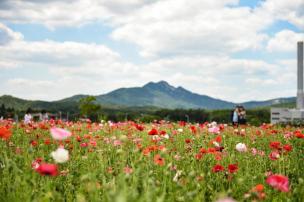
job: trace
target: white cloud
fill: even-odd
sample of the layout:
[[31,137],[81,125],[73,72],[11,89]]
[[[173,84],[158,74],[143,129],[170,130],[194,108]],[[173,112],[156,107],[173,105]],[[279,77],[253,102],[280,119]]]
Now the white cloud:
[[117,16],[122,16],[132,12],[147,4],[150,4],[155,1],[143,0],[130,0],[126,1],[118,0],[110,0],[112,1],[104,0],[53,0],[55,1],[45,0],[41,1],[37,0],[29,0],[25,1],[15,0],[2,0],[0,3],[0,20],[7,22],[20,23],[35,23],[42,24],[51,29],[55,29],[56,27],[69,26],[79,26],[96,21],[106,21]]
[[302,0],[287,0],[289,1],[283,0],[265,0],[260,9],[261,13],[264,13],[269,15],[276,19],[281,20],[285,20],[303,30],[304,28],[304,1]]
[[43,24],[53,29],[59,26],[80,26],[84,24],[97,21],[101,21],[113,26],[114,31],[112,35],[113,39],[127,41],[138,45],[141,49],[140,54],[146,57],[171,54],[191,54],[196,53],[213,54],[219,52],[229,53],[247,49],[255,49],[260,48],[263,41],[267,39],[267,35],[260,33],[260,30],[271,23],[272,19],[265,18],[264,15],[257,14],[249,8],[245,7],[226,7],[229,5],[237,5],[238,0],[219,0],[215,1],[203,0],[193,0],[189,1],[185,0],[143,1],[136,0],[126,1],[119,0],[111,1],[102,0],[98,1],[88,0],[78,0],[76,1],[44,1],[44,3],[36,1],[4,1],[0,14],[0,19],[11,22],[18,23],[38,23]]
[[12,61],[8,61],[5,59],[0,59],[0,70],[3,69],[13,69],[18,67],[19,66],[17,62]]
[[276,84],[275,80],[271,79],[267,79],[263,80],[265,79],[255,78],[247,78],[246,77],[245,82],[254,86],[255,85],[261,85],[263,86],[268,85],[272,85]]
[[22,34],[17,32],[14,32],[6,26],[4,24],[0,23],[0,46],[5,45],[11,42],[11,41],[18,40],[22,40],[23,38]]
[[80,26],[84,24],[99,21],[111,25],[113,28],[112,38],[119,41],[127,41],[137,45],[140,49],[140,54],[145,57],[175,55],[210,54],[221,53],[228,54],[249,49],[258,49],[262,47],[264,43],[269,37],[261,32],[277,19],[286,20],[300,28],[304,28],[304,4],[302,0],[267,0],[262,2],[256,8],[252,9],[248,7],[237,7],[239,0],[219,0],[215,1],[205,0],[151,0],[131,0],[127,1],[119,0],[93,0],[39,1],[33,0],[27,1],[9,0],[5,0],[0,3],[0,20],[16,23],[39,23],[53,29],[59,26]]
[[[182,86],[194,92],[232,101],[242,101],[255,98],[254,94],[249,94],[248,91],[254,91],[260,88],[272,92],[260,96],[258,99],[264,99],[271,98],[279,92],[285,92],[284,89],[289,89],[293,84],[291,81],[291,75],[295,75],[295,70],[294,63],[290,60],[279,61],[273,65],[262,60],[236,59],[220,54],[212,56],[200,54],[159,58],[144,64],[138,65],[124,61],[120,55],[107,47],[96,44],[87,44],[72,42],[58,42],[50,41],[28,42],[21,40],[15,40],[4,46],[0,46],[0,64],[12,63],[19,67],[24,73],[33,75],[27,77],[9,78],[6,82],[2,82],[0,89],[2,93],[17,95],[24,98],[54,100],[80,93],[97,95],[108,92],[114,89],[122,87],[141,86],[150,81],[166,80],[171,84],[175,86]],[[45,81],[42,74],[49,75]],[[36,71],[40,72],[36,76]],[[39,78],[40,74],[43,78]],[[0,71],[7,71],[3,69]],[[264,83],[268,85],[262,85]]]
[[302,33],[297,33],[290,30],[283,30],[275,34],[275,36],[269,40],[267,45],[266,49],[271,52],[293,52],[295,53],[297,49],[297,42],[299,41],[303,41],[304,39],[304,34]]
[[236,3],[236,1],[207,1],[195,0],[191,1],[183,0],[169,0],[158,2],[150,6],[146,6],[129,16],[121,19],[120,26],[116,27],[112,35],[113,39],[131,42],[137,44],[141,49],[141,55],[147,57],[171,54],[194,54],[201,53],[208,54],[223,53],[227,54],[247,49],[259,49],[268,36],[260,32],[264,27],[272,23],[272,19],[264,19],[264,15],[257,15],[252,9],[245,7],[225,7],[230,3]]

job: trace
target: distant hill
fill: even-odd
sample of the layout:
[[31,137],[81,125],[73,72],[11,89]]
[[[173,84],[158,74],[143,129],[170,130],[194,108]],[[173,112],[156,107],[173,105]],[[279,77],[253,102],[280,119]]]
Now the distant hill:
[[[235,103],[210,97],[211,96],[197,94],[187,90],[182,87],[174,87],[164,81],[158,82],[150,82],[141,87],[123,88],[118,89],[103,95],[97,95],[96,98],[98,103],[109,108],[149,107],[164,108],[172,109],[176,108],[193,109],[201,108],[206,109],[230,109],[239,104],[243,105],[247,108],[268,107],[274,105],[287,104],[295,102],[295,97],[285,98],[280,98],[263,101],[252,101],[241,103]],[[63,110],[71,107],[77,109],[77,101],[89,95],[84,95],[80,94],[57,101],[50,102],[44,101],[34,101],[21,99],[6,95],[0,97],[0,104],[5,104],[6,107],[13,107],[19,110],[24,110],[30,107],[36,109]]]
[[66,100],[68,101],[56,101],[52,102],[35,100],[36,101],[22,99],[18,98],[8,95],[4,95],[0,97],[0,105],[4,104],[6,108],[15,108],[13,109],[24,111],[29,108],[36,109],[36,110],[47,109],[51,111],[57,111],[69,109],[69,110],[74,109],[74,110],[78,109],[78,104],[77,102]]
[[242,105],[246,108],[255,108],[259,107],[274,106],[281,107],[292,106],[294,105],[290,103],[295,103],[296,99],[296,97],[290,97],[286,98],[282,98],[274,99],[263,101],[251,101],[242,103]]

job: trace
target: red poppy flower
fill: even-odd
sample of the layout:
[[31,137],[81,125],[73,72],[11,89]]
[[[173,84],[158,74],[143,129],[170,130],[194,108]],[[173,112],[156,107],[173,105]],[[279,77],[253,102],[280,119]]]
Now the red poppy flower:
[[304,138],[304,134],[301,133],[303,132],[296,130],[298,131],[294,131],[295,136],[298,138]]
[[43,159],[40,157],[38,158],[34,161],[33,160],[31,167],[32,165],[32,168],[36,170],[40,165],[40,163],[41,163]]
[[293,150],[291,149],[293,149],[291,145],[287,144],[283,146],[283,149],[288,152],[291,151]]
[[141,125],[135,124],[136,129],[140,131],[143,131],[144,129],[145,128]]
[[215,153],[216,151],[216,149],[214,148],[208,148],[208,153]]
[[200,153],[205,154],[207,153],[207,150],[204,148],[200,148],[199,152],[200,150]]
[[158,165],[163,166],[165,163],[164,159],[158,154],[154,156],[154,163]]
[[263,133],[259,130],[257,130],[255,134],[258,136],[259,136]]
[[160,135],[164,135],[167,134],[166,131],[162,130],[161,132],[160,130]]
[[224,171],[224,167],[221,165],[218,164],[216,165],[212,168],[212,172],[215,172],[213,173]]
[[78,135],[76,138],[78,142],[81,142],[82,140],[81,136]]
[[255,192],[263,192],[264,190],[264,185],[262,184],[258,184],[252,188],[252,191]]
[[228,168],[229,173],[233,173],[237,172],[238,168],[238,165],[236,164],[230,164],[229,163]]
[[187,138],[186,140],[185,138],[185,143],[189,144],[190,142],[191,144],[192,140]]
[[51,140],[49,139],[45,139],[44,144],[47,145],[51,144]]
[[219,152],[215,152],[214,155],[215,160],[219,161],[222,160],[222,154]]
[[0,138],[5,139],[3,140],[7,140],[11,137],[12,133],[10,130],[5,127],[0,127]]
[[282,175],[276,174],[270,176],[266,179],[266,183],[273,187],[274,188],[280,191],[284,192],[288,192],[289,190],[289,181],[287,177]]
[[87,139],[91,139],[93,137],[89,134],[84,134],[83,138]]
[[214,148],[216,149],[216,151],[222,152],[224,149],[225,148],[221,146],[219,147]]
[[179,121],[179,125],[183,127],[187,124],[186,123],[185,121]]
[[278,130],[271,130],[270,133],[273,134],[277,134],[278,132]]
[[199,160],[203,157],[202,153],[197,153],[195,156],[196,159]]
[[48,130],[49,129],[47,125],[43,122],[39,123],[39,128],[44,130]]
[[197,131],[196,127],[194,126],[190,126],[190,128],[191,132],[195,134]]
[[281,143],[279,142],[273,141],[275,142],[270,142],[269,145],[270,148],[273,149],[281,149]]
[[35,170],[41,175],[57,176],[58,174],[58,169],[56,164],[51,164],[43,163],[41,164],[40,164],[38,168]]
[[148,132],[148,135],[153,135],[151,136],[155,135],[158,135],[158,131],[154,128],[152,129]]
[[30,140],[30,144],[34,147],[38,145],[38,142],[34,140],[32,140],[31,142]]
[[214,140],[219,143],[223,142],[222,141],[222,137],[219,135],[217,136],[216,137]]

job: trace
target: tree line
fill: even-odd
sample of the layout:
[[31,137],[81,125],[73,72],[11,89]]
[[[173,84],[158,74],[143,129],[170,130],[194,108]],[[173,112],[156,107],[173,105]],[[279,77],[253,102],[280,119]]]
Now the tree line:
[[[114,108],[108,107],[103,107],[96,102],[96,98],[91,95],[80,100],[77,105],[71,105],[70,107],[66,107],[60,111],[48,110],[46,107],[45,109],[30,109],[32,113],[39,113],[43,110],[45,110],[55,116],[54,118],[61,118],[75,121],[81,118],[88,118],[93,121],[108,120],[116,122],[121,121],[132,120],[142,122],[151,122],[155,120],[180,121],[193,122],[191,123],[199,122],[199,123],[215,121],[221,123],[231,123],[231,114],[233,109],[210,110],[202,109],[163,109],[152,107],[118,107]],[[247,109],[247,122],[252,125],[259,125],[263,123],[269,123],[270,119],[270,108],[258,108],[256,109]],[[0,108],[0,117],[9,118],[16,118],[16,114],[20,119],[24,117],[25,111],[19,111],[12,108],[6,108],[3,103]]]

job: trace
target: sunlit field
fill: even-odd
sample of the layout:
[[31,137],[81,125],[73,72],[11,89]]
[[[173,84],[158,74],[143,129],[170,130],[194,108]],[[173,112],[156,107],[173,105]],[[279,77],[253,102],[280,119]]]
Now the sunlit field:
[[131,122],[117,123],[90,123],[51,121],[26,125],[13,123],[8,121],[1,121],[0,126],[0,145],[1,149],[0,162],[0,201],[136,201],[215,201],[219,200],[236,201],[303,201],[304,187],[304,136],[301,128],[271,126],[271,125],[235,127],[227,125],[212,123],[191,124],[183,122],[171,123],[162,121],[149,124],[143,124]]

